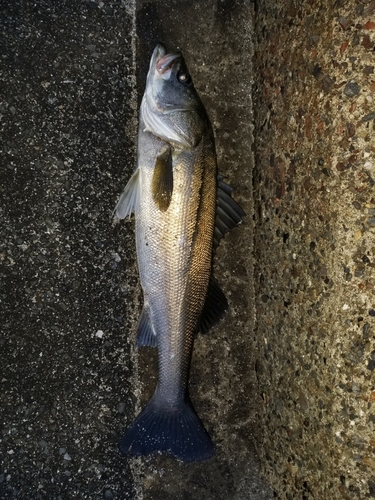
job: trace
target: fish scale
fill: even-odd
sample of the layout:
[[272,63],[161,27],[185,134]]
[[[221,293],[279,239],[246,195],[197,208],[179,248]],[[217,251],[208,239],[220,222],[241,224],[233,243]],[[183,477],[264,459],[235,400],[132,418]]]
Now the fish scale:
[[[148,265],[140,266],[140,277],[143,290],[159,290],[157,295],[148,294],[151,322],[157,332],[160,367],[158,389],[160,396],[171,404],[178,402],[184,398],[185,394],[193,340],[196,328],[197,319],[201,311],[211,269],[211,253],[215,210],[216,168],[213,164],[210,172],[205,174],[207,185],[207,177],[211,175],[211,204],[203,202],[206,207],[203,215],[200,206],[202,175],[204,168],[202,155],[196,152],[178,155],[173,168],[175,188],[167,214],[161,213],[153,202],[147,198],[141,199],[140,216],[136,222],[138,262],[158,261],[159,265],[150,276]],[[152,175],[148,175],[143,191],[149,193]],[[203,223],[197,230],[198,222],[201,217],[206,217],[211,224]],[[152,228],[151,235],[147,237],[147,228]],[[180,237],[186,241],[184,245],[179,244]],[[195,156],[197,161],[191,162],[191,156]],[[205,241],[200,242],[202,235]],[[206,196],[210,194],[208,188]],[[147,206],[143,211],[143,204]]]

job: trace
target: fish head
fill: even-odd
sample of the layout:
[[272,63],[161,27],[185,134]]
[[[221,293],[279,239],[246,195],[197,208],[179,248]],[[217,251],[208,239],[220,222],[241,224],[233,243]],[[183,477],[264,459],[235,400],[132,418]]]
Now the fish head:
[[204,132],[209,126],[204,107],[194,86],[184,59],[180,52],[167,53],[165,46],[159,43],[155,48],[151,60],[141,108],[141,116],[146,130],[165,140],[186,148],[191,148],[198,144]]
[[147,86],[146,91],[147,95],[151,94],[152,99],[160,110],[166,112],[176,110],[194,109],[197,105],[197,95],[190,75],[185,62],[180,52],[175,52],[167,54],[165,48],[162,44],[158,44],[153,53],[150,64],[150,68],[147,80]]

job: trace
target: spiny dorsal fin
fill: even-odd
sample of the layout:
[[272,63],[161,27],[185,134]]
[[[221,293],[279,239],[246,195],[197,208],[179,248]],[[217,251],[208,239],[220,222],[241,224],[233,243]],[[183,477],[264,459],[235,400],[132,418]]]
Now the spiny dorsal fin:
[[168,147],[161,153],[156,158],[152,182],[152,194],[154,202],[162,212],[165,212],[169,207],[173,191],[173,176],[172,157],[171,148]]
[[242,222],[242,219],[246,214],[238,204],[232,199],[231,194],[233,189],[223,181],[223,177],[219,174],[218,178],[217,199],[217,205],[214,238],[214,249],[216,249],[222,237],[228,232]]

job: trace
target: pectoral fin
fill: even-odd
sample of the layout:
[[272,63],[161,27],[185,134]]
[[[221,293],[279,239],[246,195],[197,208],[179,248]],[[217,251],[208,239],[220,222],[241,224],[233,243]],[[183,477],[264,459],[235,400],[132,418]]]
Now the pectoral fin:
[[157,156],[152,181],[152,194],[154,202],[163,213],[168,209],[171,201],[173,190],[173,178],[172,155],[171,149],[169,147]]
[[129,218],[133,212],[136,213],[139,202],[140,194],[140,172],[138,167],[130,179],[121,195],[114,212],[117,219],[122,219],[129,215]]

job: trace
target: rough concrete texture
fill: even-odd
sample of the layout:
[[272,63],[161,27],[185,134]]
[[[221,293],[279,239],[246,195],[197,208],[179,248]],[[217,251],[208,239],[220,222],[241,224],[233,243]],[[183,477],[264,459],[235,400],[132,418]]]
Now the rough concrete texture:
[[131,234],[123,234],[111,225],[119,174],[132,160],[129,155],[133,138],[125,133],[126,126],[134,117],[128,100],[133,90],[129,83],[133,57],[131,46],[132,19],[125,4],[113,2],[101,7],[92,2],[15,2],[1,3],[1,162],[0,203],[1,207],[0,276],[1,320],[0,499],[133,498],[134,489],[129,464],[118,455],[118,437],[126,412],[133,411],[131,345],[127,335],[132,323],[134,288],[137,282],[133,253],[122,250],[133,243]]
[[[269,499],[273,495],[259,477],[255,445],[261,434],[259,415],[260,398],[254,371],[254,316],[252,278],[252,202],[251,5],[244,1],[224,2],[159,1],[134,3],[130,1],[17,1],[1,3],[1,64],[0,68],[1,160],[1,239],[0,243],[1,315],[0,498],[5,499],[249,499]],[[135,259],[133,222],[112,225],[112,209],[134,167],[137,112],[150,54],[156,41],[163,41],[171,48],[182,48],[215,128],[220,169],[236,190],[235,195],[249,215],[244,225],[226,238],[217,254],[215,273],[230,301],[230,310],[224,321],[206,337],[197,337],[191,376],[191,395],[198,412],[217,445],[217,457],[205,463],[186,465],[164,457],[129,459],[118,454],[119,437],[152,392],[156,378],[155,352],[145,348],[139,355],[134,348],[135,327],[142,304]]]
[[375,3],[368,1],[298,1],[260,1],[257,7],[254,68],[255,82],[256,143],[255,208],[256,213],[255,250],[256,265],[255,274],[258,350],[257,373],[264,406],[263,413],[264,440],[260,449],[267,477],[281,499],[358,499],[375,498],[375,328],[374,266],[375,260],[375,144],[374,139],[375,57]]

